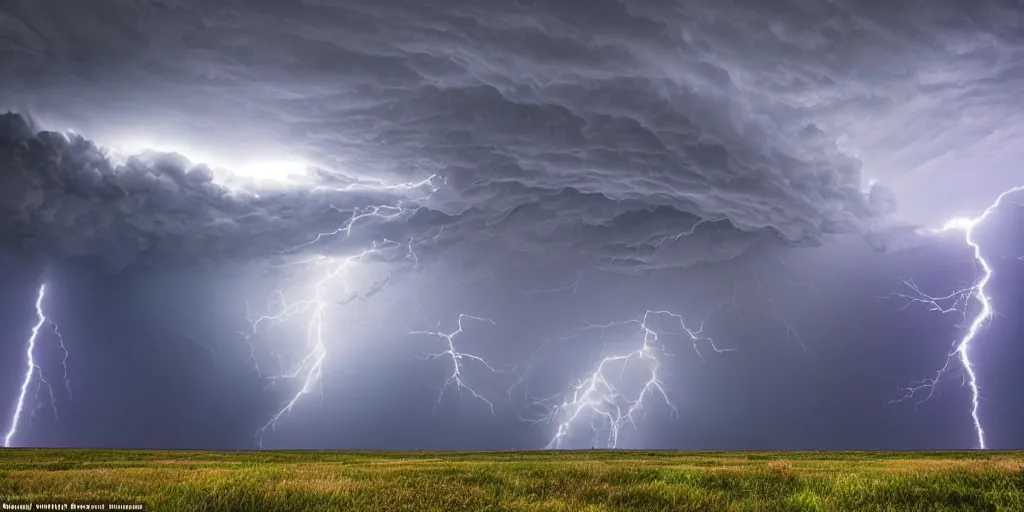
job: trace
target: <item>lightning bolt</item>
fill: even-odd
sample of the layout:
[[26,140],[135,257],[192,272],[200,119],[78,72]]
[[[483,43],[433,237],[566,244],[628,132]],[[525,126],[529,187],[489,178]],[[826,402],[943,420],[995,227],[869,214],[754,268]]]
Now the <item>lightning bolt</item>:
[[[301,381],[302,387],[271,416],[255,433],[260,450],[267,431],[274,431],[279,420],[293,409],[306,396],[319,392],[322,406],[323,400],[322,379],[328,344],[324,334],[327,314],[331,305],[344,305],[358,299],[365,299],[383,290],[391,279],[390,266],[387,277],[372,284],[362,292],[350,290],[350,279],[352,271],[365,261],[372,260],[391,263],[403,256],[419,267],[419,259],[414,250],[414,241],[410,239],[406,244],[386,239],[371,242],[369,247],[347,257],[319,255],[281,265],[305,267],[315,274],[310,294],[304,298],[288,301],[282,291],[275,292],[268,307],[272,312],[253,318],[247,301],[246,306],[246,317],[249,327],[242,335],[249,348],[252,370],[258,377],[268,380],[270,387],[281,381]],[[351,209],[349,219],[335,230],[318,234],[310,240],[291,249],[294,251],[315,245],[325,238],[350,236],[356,223],[372,217],[386,222],[401,218],[410,212],[414,206],[438,190],[436,174],[422,181],[392,185],[382,183],[358,184],[359,188],[376,191],[386,191],[428,189],[427,194],[412,201],[412,205],[399,200],[398,205],[383,205]],[[271,355],[278,358],[278,373],[268,374],[261,369],[252,340],[275,324],[280,324],[302,315],[306,318],[304,339],[306,350],[299,360],[286,370],[281,362],[281,352],[275,350]],[[353,185],[342,188],[316,187],[315,191],[334,190],[353,190]]]
[[431,361],[443,358],[450,359],[452,366],[452,371],[441,388],[434,410],[439,406],[447,389],[454,387],[458,392],[467,391],[476,399],[485,403],[494,415],[494,405],[492,401],[476,391],[466,383],[463,377],[463,372],[466,362],[475,363],[480,366],[495,374],[503,374],[502,370],[497,369],[482,357],[459,351],[455,345],[455,339],[464,332],[464,320],[471,320],[496,325],[493,320],[464,314],[460,314],[457,321],[457,330],[446,333],[440,331],[440,325],[437,331],[430,331],[416,330],[407,332],[407,336],[419,335],[432,336],[444,341],[445,350],[439,353],[428,354],[422,358]]
[[[595,445],[601,432],[606,432],[605,447],[616,448],[623,428],[630,424],[634,429],[648,399],[660,398],[671,411],[672,417],[677,417],[678,411],[666,392],[662,379],[664,368],[661,357],[670,355],[659,337],[670,334],[681,335],[689,340],[698,356],[704,360],[700,345],[705,344],[718,353],[735,350],[719,348],[711,338],[704,333],[705,324],[719,307],[732,301],[725,301],[714,308],[696,329],[688,327],[681,315],[666,310],[647,310],[641,318],[598,325],[588,323],[582,330],[599,330],[603,336],[608,329],[620,326],[635,326],[638,330],[635,350],[604,357],[586,377],[571,386],[568,393],[547,398],[534,398],[530,407],[542,411],[529,421],[558,423],[556,432],[548,444],[547,449],[558,449],[578,425],[587,424],[593,430]],[[633,396],[621,384],[628,370],[639,370],[646,376],[640,391]],[[682,330],[676,331],[658,331],[649,322],[658,317],[670,320]]]
[[702,218],[694,223],[690,228],[674,235],[668,236],[662,236],[658,241],[653,243],[652,246],[657,248],[668,241],[677,242],[681,237],[693,235],[700,226],[706,223],[714,223],[726,220],[725,218]]
[[[378,218],[386,221],[398,218],[409,211],[404,202],[400,201],[395,205],[377,205],[361,208],[354,208],[348,220],[335,230],[317,234],[313,239],[296,247],[295,249],[314,244],[325,238],[341,235],[350,236],[355,225],[359,221],[369,218]],[[377,192],[414,190],[422,188],[427,188],[431,191],[425,196],[418,198],[418,200],[426,200],[439,189],[435,181],[440,179],[435,173],[427,178],[418,182],[414,182],[395,184],[387,184],[383,182],[377,182],[373,185],[360,183],[338,188],[319,186],[314,188],[313,192],[324,191],[347,192],[358,189]],[[442,178],[441,182],[447,183]]]
[[[38,381],[34,398],[37,405],[31,412],[29,418],[29,424],[31,427],[37,411],[45,405],[39,401],[39,395],[44,385],[47,389],[49,397],[49,403],[55,419],[59,419],[59,412],[57,408],[57,400],[52,387],[42,374],[41,369],[37,366],[36,368],[39,372]],[[59,331],[59,326],[54,322],[47,320],[53,331],[55,337],[57,338],[58,344],[63,353],[62,359],[63,379],[69,400],[72,398],[70,382],[67,372],[67,360],[69,353],[66,348],[62,337]]]
[[1024,190],[1024,186],[1017,186],[1003,192],[978,216],[971,218],[955,218],[945,223],[941,229],[928,230],[929,233],[959,232],[963,234],[963,241],[972,251],[975,263],[981,269],[981,275],[972,285],[941,296],[935,296],[923,293],[912,280],[905,280],[903,284],[911,290],[910,294],[893,293],[889,297],[898,297],[908,301],[903,309],[913,304],[923,304],[930,310],[945,314],[959,312],[967,318],[966,304],[973,298],[980,307],[977,313],[970,321],[966,331],[947,356],[943,367],[931,378],[915,382],[904,390],[904,395],[893,402],[910,399],[927,390],[927,395],[918,404],[931,398],[941,378],[958,366],[964,371],[963,382],[969,387],[971,395],[971,415],[979,449],[986,449],[985,433],[979,413],[980,403],[980,393],[976,370],[970,359],[971,347],[980,329],[995,315],[987,287],[994,275],[993,269],[983,254],[980,244],[974,237],[976,227],[983,224],[990,215],[999,208],[1007,196]]
[[339,285],[344,295],[349,295],[347,277],[356,264],[372,256],[380,255],[386,249],[403,246],[394,241],[374,242],[369,248],[346,258],[319,256],[296,263],[310,266],[321,271],[313,286],[311,298],[287,302],[280,293],[279,309],[276,313],[260,316],[254,320],[250,319],[251,330],[246,336],[246,341],[261,332],[261,325],[272,323],[280,323],[298,315],[309,313],[305,331],[305,344],[308,349],[304,356],[287,371],[277,375],[265,376],[259,368],[254,348],[250,345],[254,365],[253,370],[256,374],[273,382],[283,380],[301,380],[302,388],[256,432],[261,449],[263,437],[268,429],[272,430],[283,415],[291,411],[302,398],[318,390],[323,400],[322,375],[324,361],[327,354],[327,345],[324,338],[325,318],[328,306],[337,302],[331,298]]
[[53,329],[53,332],[57,339],[60,348],[63,353],[62,358],[63,381],[66,389],[69,400],[72,398],[72,394],[68,372],[67,360],[69,356],[69,353],[64,343],[64,339],[60,333],[58,325],[52,321],[48,320]]
[[[17,428],[24,410],[25,401],[29,387],[34,376],[38,378],[36,393],[36,400],[43,385],[49,390],[50,404],[56,419],[57,413],[56,400],[52,386],[44,377],[41,369],[35,359],[35,349],[37,340],[43,326],[49,324],[52,328],[63,354],[62,362],[64,371],[63,379],[68,392],[68,397],[71,398],[71,389],[67,371],[67,364],[68,352],[65,346],[57,324],[47,318],[43,306],[46,290],[45,282],[39,288],[35,305],[37,320],[28,339],[26,349],[26,372],[19,393],[9,429],[4,438],[4,447],[10,447],[12,440],[17,433]],[[35,409],[30,414],[30,421],[34,417]]]

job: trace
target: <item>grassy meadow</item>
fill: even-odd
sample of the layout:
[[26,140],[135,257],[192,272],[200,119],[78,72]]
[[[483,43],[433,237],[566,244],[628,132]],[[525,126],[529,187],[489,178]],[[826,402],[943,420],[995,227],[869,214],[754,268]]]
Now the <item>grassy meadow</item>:
[[189,511],[296,510],[373,511],[783,511],[1024,511],[1024,452],[710,452],[628,451],[493,452],[333,452],[309,451],[210,452],[67,449],[0,449],[0,503],[95,501],[145,503],[147,510]]

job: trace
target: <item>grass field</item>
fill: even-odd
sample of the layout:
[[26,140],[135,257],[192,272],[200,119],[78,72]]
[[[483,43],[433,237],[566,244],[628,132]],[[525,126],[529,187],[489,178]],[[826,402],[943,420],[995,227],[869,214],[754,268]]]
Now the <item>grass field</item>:
[[146,503],[148,510],[207,510],[462,511],[602,511],[606,510],[673,511],[819,510],[824,511],[876,510],[897,511],[1024,511],[1024,452],[702,452],[694,453],[651,451],[508,452],[207,452],[39,449],[0,449],[0,503],[91,501]]

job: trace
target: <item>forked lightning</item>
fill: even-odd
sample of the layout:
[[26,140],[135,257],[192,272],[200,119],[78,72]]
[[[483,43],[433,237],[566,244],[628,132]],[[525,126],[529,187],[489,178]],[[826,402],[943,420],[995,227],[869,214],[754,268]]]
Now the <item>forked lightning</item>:
[[[634,427],[648,399],[661,398],[674,416],[678,413],[662,382],[663,364],[661,358],[668,355],[659,335],[682,335],[690,341],[698,356],[704,359],[699,345],[705,344],[718,353],[734,350],[720,348],[704,332],[706,319],[695,329],[688,327],[681,315],[668,311],[647,310],[641,318],[598,325],[587,324],[583,331],[598,330],[603,334],[606,330],[619,326],[637,326],[640,335],[634,350],[604,357],[590,374],[572,386],[568,394],[545,398],[535,398],[531,406],[541,412],[531,419],[535,422],[550,422],[558,425],[555,434],[547,445],[548,449],[559,449],[575,429],[590,427],[596,443],[603,432],[606,436],[602,444],[610,449],[618,447],[621,431],[627,424]],[[641,389],[632,396],[626,388],[626,371],[640,371],[645,377],[639,381]],[[659,317],[669,319],[682,330],[676,331],[658,331],[651,324],[652,320]]]
[[[26,370],[18,396],[9,429],[4,438],[4,446],[9,448],[18,431],[18,427],[24,410],[27,393],[33,377],[37,378],[39,382],[36,393],[37,397],[42,386],[48,388],[50,403],[56,417],[57,413],[56,400],[52,386],[44,377],[41,369],[36,359],[36,344],[43,326],[49,324],[52,328],[63,354],[62,362],[63,366],[63,379],[70,399],[71,390],[67,372],[67,361],[68,353],[61,336],[57,324],[47,318],[44,309],[44,301],[46,294],[46,283],[39,286],[35,306],[37,320],[32,329],[26,345]],[[34,408],[31,415],[34,416]]]
[[433,360],[444,358],[450,359],[452,366],[452,372],[446,380],[439,393],[435,408],[440,404],[447,389],[454,386],[457,392],[467,391],[475,398],[485,403],[493,415],[494,411],[494,405],[492,401],[476,391],[465,382],[462,372],[466,361],[475,363],[498,375],[503,372],[495,368],[483,358],[469,353],[459,351],[455,345],[455,339],[464,332],[464,320],[471,320],[495,325],[493,320],[468,315],[460,314],[457,323],[458,329],[449,333],[438,331],[411,331],[406,335],[423,335],[436,337],[444,342],[445,350],[439,353],[428,354],[424,359]]
[[975,228],[983,224],[1003,203],[1007,196],[1024,190],[1024,186],[1017,186],[1002,192],[990,206],[975,218],[956,218],[945,223],[941,229],[932,229],[928,233],[961,232],[965,243],[971,249],[976,264],[981,270],[981,275],[972,285],[942,296],[932,296],[921,291],[913,281],[909,280],[903,282],[911,290],[912,294],[891,294],[909,301],[907,305],[917,303],[926,305],[930,310],[946,313],[959,312],[967,318],[967,305],[973,298],[980,308],[969,322],[966,332],[954,345],[953,350],[947,355],[944,366],[931,378],[913,383],[897,401],[909,399],[925,391],[926,395],[921,401],[931,398],[941,378],[958,366],[964,371],[964,383],[969,387],[971,395],[971,414],[978,447],[986,450],[985,432],[979,415],[980,392],[976,370],[970,358],[970,351],[980,329],[992,318],[994,311],[987,287],[994,275],[994,271],[984,255],[979,241],[975,240]]
[[[282,380],[301,380],[302,388],[267,420],[257,431],[258,445],[262,449],[264,436],[268,430],[273,430],[280,419],[294,408],[303,397],[319,391],[323,400],[322,377],[328,344],[324,334],[326,315],[330,306],[347,304],[353,300],[380,292],[390,281],[390,274],[384,279],[374,283],[362,293],[350,292],[349,273],[365,260],[372,259],[389,263],[402,256],[418,263],[412,239],[406,244],[384,239],[372,242],[369,247],[349,257],[317,256],[286,264],[311,269],[316,275],[310,296],[290,302],[286,300],[284,292],[276,292],[273,306],[276,311],[253,319],[247,306],[247,320],[250,324],[248,332],[242,334],[248,344],[255,374],[273,383]],[[260,369],[255,349],[251,343],[252,338],[263,332],[262,326],[280,323],[308,313],[304,340],[308,351],[288,370],[279,367],[279,373],[269,374]],[[348,220],[335,230],[318,234],[312,239],[292,250],[311,246],[326,238],[351,236],[355,223],[373,217],[384,221],[395,220],[413,209],[400,202],[396,206],[384,205],[353,209]],[[380,191],[428,189],[426,195],[414,199],[414,203],[428,199],[438,188],[435,182],[439,179],[435,174],[422,181],[392,185],[381,183],[369,185],[360,184],[361,188]],[[350,186],[340,189],[317,187],[318,191],[345,191],[354,188]]]

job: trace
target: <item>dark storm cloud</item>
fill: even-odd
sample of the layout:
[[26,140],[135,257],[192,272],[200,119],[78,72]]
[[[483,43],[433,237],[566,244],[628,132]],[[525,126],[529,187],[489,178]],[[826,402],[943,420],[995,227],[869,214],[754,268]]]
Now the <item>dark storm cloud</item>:
[[[48,258],[95,257],[116,269],[139,258],[171,264],[192,263],[206,259],[261,257],[286,254],[315,240],[319,233],[334,231],[358,214],[377,204],[401,204],[402,197],[394,191],[338,190],[262,190],[258,192],[230,189],[213,182],[213,172],[204,165],[194,165],[179,154],[152,153],[129,157],[124,164],[113,164],[111,156],[82,136],[52,132],[35,133],[21,116],[10,114],[0,116],[0,223],[4,242]],[[350,241],[360,241],[357,230]]]
[[[443,223],[442,240],[471,239],[500,242],[514,250],[568,258],[590,257],[598,265],[652,268],[731,258],[763,240],[813,245],[839,232],[872,235],[895,206],[894,196],[879,186],[866,189],[859,160],[836,145],[840,135],[855,120],[876,115],[891,125],[922,92],[954,100],[958,117],[1005,100],[999,80],[1019,80],[1022,74],[1006,56],[1021,36],[1012,29],[1020,18],[1000,11],[997,4],[960,8],[951,3],[909,3],[894,10],[873,2],[635,2],[600,0],[581,5],[567,2],[317,2],[239,5],[196,2],[57,4],[23,3],[6,14],[3,56],[18,101],[94,129],[96,140],[115,140],[125,132],[160,124],[161,133],[186,134],[236,149],[262,141],[299,151],[331,171],[396,180],[419,180],[435,172],[447,181],[424,210],[397,229],[417,237],[431,237]],[[231,225],[218,240],[222,252],[255,254],[297,241],[295,226],[326,219],[316,205],[285,203],[306,197],[297,191],[249,200],[218,190],[199,171],[148,181],[156,210],[172,210],[178,189],[199,218]],[[950,122],[937,118],[873,145],[887,148],[929,145]],[[100,250],[83,228],[65,252]],[[210,242],[180,241],[198,230],[171,231],[182,248],[202,253]],[[30,189],[10,188],[22,213],[32,208]],[[31,232],[47,216],[22,217],[18,229]],[[131,211],[156,234],[161,229],[139,208]],[[266,241],[239,246],[256,231]],[[44,182],[23,179],[16,186],[39,187]],[[230,224],[247,218],[251,229]]]
[[[107,153],[80,135],[45,132],[34,134],[20,115],[5,115],[0,130],[0,157],[5,171],[1,179],[4,238],[29,251],[56,258],[98,256],[116,268],[141,257],[174,262],[210,259],[264,257],[320,245],[311,243],[321,233],[336,231],[365,209],[380,204],[408,209],[401,218],[414,213],[393,191],[330,191],[325,189],[235,190],[213,182],[213,172],[203,164],[193,164],[180,154],[154,153],[129,157],[124,164],[115,164]],[[570,187],[557,191],[513,183],[468,186],[448,194],[452,202],[437,201],[442,208],[460,209],[451,216],[421,212],[402,228],[386,230],[360,226],[355,233],[424,235],[436,226],[455,225],[444,237],[462,234],[504,240],[517,250],[544,254],[552,249],[563,249],[552,257],[578,252],[595,255],[601,264],[623,267],[669,266],[731,258],[765,235],[755,228],[737,229],[733,220],[717,211],[686,211],[649,201],[642,195],[616,201],[599,192],[582,193]],[[673,246],[683,237],[698,237],[702,243],[685,245],[670,253],[660,249]],[[845,227],[829,228],[809,209],[807,214],[822,223],[815,235],[840,232]],[[366,236],[332,237],[324,238],[367,241]],[[808,234],[801,232],[790,241],[808,241]],[[487,195],[468,202],[474,191]],[[874,202],[867,199],[861,204],[866,212]]]

